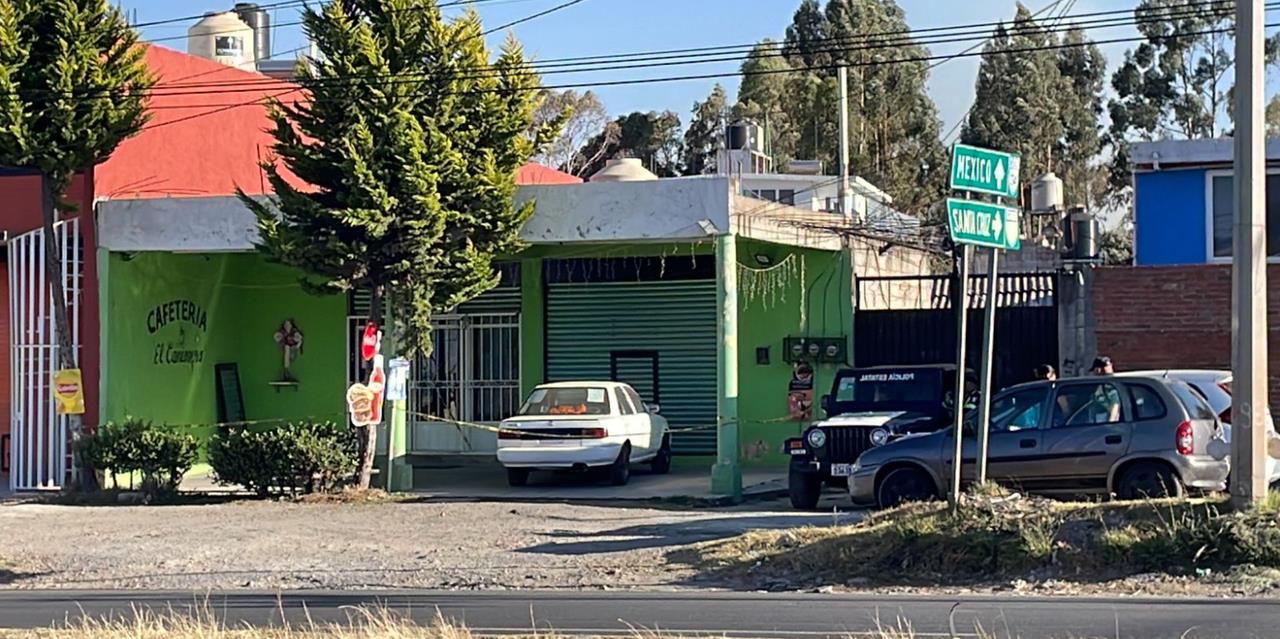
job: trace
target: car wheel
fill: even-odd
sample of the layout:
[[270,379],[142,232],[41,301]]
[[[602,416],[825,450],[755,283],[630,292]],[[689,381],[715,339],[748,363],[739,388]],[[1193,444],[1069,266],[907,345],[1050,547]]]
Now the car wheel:
[[527,485],[530,474],[530,469],[526,468],[507,468],[507,477],[509,485],[513,487],[521,487]]
[[906,503],[928,501],[938,498],[937,490],[931,478],[924,472],[917,468],[904,467],[892,470],[881,479],[877,487],[876,493],[877,503],[880,508],[891,508]]
[[615,486],[622,486],[628,484],[630,477],[630,460],[631,448],[628,442],[623,447],[614,463],[610,466],[610,481]]
[[669,435],[663,437],[661,446],[653,460],[649,463],[654,474],[666,474],[670,472],[672,460],[672,455]]
[[805,510],[813,510],[817,505],[821,495],[822,481],[819,475],[812,473],[790,472],[788,478],[788,489],[791,505],[795,508]]
[[1139,462],[1125,469],[1116,484],[1116,493],[1119,498],[1125,500],[1156,499],[1169,497],[1176,498],[1182,497],[1185,491],[1181,481],[1171,469],[1163,464],[1152,462]]

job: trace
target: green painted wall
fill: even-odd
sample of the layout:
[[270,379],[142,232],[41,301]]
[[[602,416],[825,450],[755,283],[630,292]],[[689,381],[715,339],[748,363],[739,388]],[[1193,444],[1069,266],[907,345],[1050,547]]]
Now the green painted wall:
[[[112,254],[106,258],[110,280],[105,283],[104,315],[111,330],[104,334],[104,416],[114,421],[133,416],[175,425],[207,425],[216,422],[214,365],[233,362],[238,365],[247,419],[305,418],[342,419],[346,339],[344,332],[345,301],[339,296],[319,297],[304,293],[297,285],[297,273],[252,254],[195,255],[140,252],[132,255]],[[278,391],[268,383],[281,377],[283,359],[272,335],[286,318],[293,318],[304,335],[303,350],[292,369],[300,385]]]
[[545,330],[545,304],[542,274],[542,260],[538,258],[521,259],[521,270],[520,353],[520,382],[522,398],[527,396],[535,386],[544,382]]
[[[739,238],[737,252],[739,263],[738,282],[739,310],[739,400],[740,438],[743,463],[749,465],[784,465],[787,459],[781,452],[782,440],[802,433],[805,423],[788,420],[788,387],[792,373],[792,366],[784,361],[782,347],[784,338],[798,336],[821,337],[849,336],[852,329],[852,305],[849,264],[843,253],[789,247]],[[815,367],[814,395],[814,417],[820,417],[819,401],[829,388],[838,365],[819,365]],[[769,347],[768,365],[757,364],[757,347]],[[770,265],[782,265],[767,273],[762,273],[757,255],[767,257]]]

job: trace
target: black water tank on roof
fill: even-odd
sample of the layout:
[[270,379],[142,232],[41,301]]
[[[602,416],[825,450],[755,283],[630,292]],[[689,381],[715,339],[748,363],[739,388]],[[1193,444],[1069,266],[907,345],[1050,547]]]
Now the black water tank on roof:
[[265,60],[271,58],[271,40],[270,15],[256,3],[242,2],[236,4],[233,9],[239,18],[254,30],[255,60]]

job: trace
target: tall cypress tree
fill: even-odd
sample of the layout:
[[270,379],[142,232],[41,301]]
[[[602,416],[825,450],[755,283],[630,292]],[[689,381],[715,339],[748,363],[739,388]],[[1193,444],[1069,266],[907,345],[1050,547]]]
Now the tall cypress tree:
[[[532,212],[532,203],[513,207],[515,171],[554,134],[555,122],[529,136],[539,86],[516,41],[509,39],[491,63],[478,16],[473,11],[447,22],[434,0],[336,0],[305,11],[304,28],[321,53],[310,66],[301,66],[298,81],[306,98],[293,103],[272,105],[274,149],[281,162],[265,165],[274,193],[273,203],[263,204],[241,195],[259,220],[259,249],[270,259],[302,269],[304,287],[316,292],[368,291],[372,298],[370,320],[382,324],[384,303],[389,307],[399,344],[409,353],[429,351],[432,312],[453,307],[497,285],[493,257],[517,249],[519,228]],[[358,485],[368,487],[376,430],[365,427]],[[286,169],[308,186],[297,188],[283,178]]]
[[717,83],[704,101],[696,103],[692,109],[693,117],[684,135],[684,175],[692,175],[712,173],[717,169],[716,163],[718,151],[721,147],[726,125],[727,98],[722,86]]
[[[53,227],[62,212],[73,211],[75,205],[62,199],[74,175],[108,159],[122,141],[138,132],[145,123],[145,93],[154,84],[144,62],[144,50],[122,13],[103,0],[0,0],[0,95],[6,96],[0,103],[0,165],[32,169],[41,173],[45,269],[59,345],[59,365],[69,369],[77,366],[66,307],[65,276],[57,257],[60,253]],[[81,465],[80,483],[87,489],[94,485],[94,476]],[[79,416],[71,416],[72,438],[80,437]]]

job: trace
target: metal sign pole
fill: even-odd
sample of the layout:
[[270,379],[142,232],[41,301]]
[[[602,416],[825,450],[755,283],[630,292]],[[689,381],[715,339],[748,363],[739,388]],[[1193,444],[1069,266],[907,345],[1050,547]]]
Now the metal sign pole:
[[986,483],[987,472],[988,448],[993,369],[994,332],[998,299],[998,269],[1000,250],[992,248],[990,252],[985,313],[983,331],[983,351],[981,367],[980,394],[976,424],[978,446],[976,480],[978,484]]
[[954,444],[952,460],[952,479],[949,500],[953,509],[958,506],[961,481],[964,402],[966,371],[967,307],[969,266],[973,253],[972,245],[963,244],[958,269],[958,294],[956,299],[957,317],[957,340],[956,355],[957,363],[954,400],[954,422],[953,426]]

